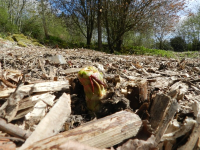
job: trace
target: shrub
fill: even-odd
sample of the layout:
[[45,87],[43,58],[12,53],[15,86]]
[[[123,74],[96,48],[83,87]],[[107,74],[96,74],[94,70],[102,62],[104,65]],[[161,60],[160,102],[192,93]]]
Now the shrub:
[[186,43],[184,39],[182,37],[178,36],[175,37],[171,39],[170,38],[170,43],[172,47],[174,50],[175,51],[185,51],[186,47]]
[[31,18],[26,20],[25,20],[22,26],[21,32],[28,36],[31,36],[32,37],[40,40],[44,38],[44,34],[41,22],[40,21],[33,18]]
[[194,39],[192,42],[192,51],[199,51],[200,49],[200,41],[198,39]]

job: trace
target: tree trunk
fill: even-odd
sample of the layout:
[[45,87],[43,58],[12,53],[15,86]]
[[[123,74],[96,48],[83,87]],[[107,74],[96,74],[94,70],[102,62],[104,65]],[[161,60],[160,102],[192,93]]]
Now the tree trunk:
[[[21,21],[22,15],[22,13],[27,1],[25,0],[23,0],[21,6],[20,10],[17,12],[16,23],[16,24],[18,27],[18,31],[21,32],[21,23],[22,19]],[[20,5],[18,0],[18,2],[18,8]]]
[[109,27],[107,30],[107,37],[108,45],[110,52],[110,53],[114,53],[114,50],[113,45],[110,40]]
[[159,49],[163,49],[163,44],[162,40],[160,40],[159,45]]
[[[108,23],[108,17],[106,12],[104,18],[105,18],[105,22],[107,34],[107,39],[108,45],[110,52],[110,53],[114,53],[113,45],[110,40],[110,31]],[[107,11],[107,10],[106,9],[106,11]]]
[[98,50],[101,51],[102,49],[102,36],[101,23],[101,15],[102,9],[101,4],[101,0],[98,0]]
[[46,23],[45,12],[44,4],[44,0],[41,0],[42,13],[42,17],[43,27],[46,39],[47,38],[49,38],[49,36]]
[[91,42],[91,38],[92,38],[89,27],[87,29],[87,48],[90,48]]
[[8,6],[9,18],[11,23],[13,24],[13,0],[10,0]]
[[117,41],[116,48],[117,51],[120,51],[122,46],[123,40],[121,36],[121,39]]

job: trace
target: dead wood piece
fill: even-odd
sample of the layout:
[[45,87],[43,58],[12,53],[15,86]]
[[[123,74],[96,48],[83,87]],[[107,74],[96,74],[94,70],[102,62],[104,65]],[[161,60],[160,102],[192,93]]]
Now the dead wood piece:
[[170,121],[172,120],[174,116],[177,111],[179,106],[177,102],[177,101],[172,99],[171,101],[170,99],[170,102],[163,116],[163,118],[159,124],[159,127],[156,133],[156,140],[154,140],[158,143],[159,143],[165,131],[166,131]]
[[53,106],[53,103],[52,98],[54,101],[55,96],[49,93],[41,93],[43,94],[38,94],[22,99],[19,103],[19,107],[18,111],[21,110],[26,109],[30,107],[32,107],[36,104],[35,103],[41,100],[48,104],[48,105]]
[[7,86],[12,88],[16,88],[16,85],[15,85],[11,83],[5,79],[3,78],[5,77],[0,77],[0,81],[1,79],[3,83]]
[[127,96],[127,99],[131,100],[130,101],[130,107],[135,110],[136,109],[138,109],[145,100],[147,100],[148,95],[147,84],[147,80],[145,79],[141,79],[143,80],[138,80],[133,82],[129,82],[127,88],[127,92],[128,92]]
[[168,87],[169,83],[170,84],[169,80],[170,82],[170,78],[168,77],[156,77],[156,79],[154,83],[153,80],[150,82],[150,86],[156,88],[162,89]]
[[35,105],[32,111],[25,115],[26,120],[32,120],[33,118],[37,118],[38,122],[39,121],[45,116],[48,109],[47,108],[47,104],[42,101],[38,101]]
[[185,94],[188,90],[188,85],[187,84],[182,82],[183,81],[178,81],[180,82],[177,82],[170,87],[170,91],[173,91],[178,90],[179,91],[176,98],[178,100],[182,100]]
[[19,82],[17,87],[14,92],[10,95],[6,102],[1,106],[0,111],[0,116],[3,118],[5,118],[9,121],[7,122],[11,122],[14,118],[17,112],[19,105],[19,101],[25,96],[23,92],[19,91],[19,88],[21,84],[22,80],[19,81],[21,82]]
[[27,139],[30,135],[31,133],[26,131],[22,129],[17,126],[14,125],[10,123],[7,123],[4,119],[0,118],[0,130],[5,132],[13,136],[19,137],[23,139]]
[[7,80],[8,80],[8,79],[16,83],[18,83],[20,79],[22,76],[22,71],[19,70],[7,69],[4,71],[3,78]]
[[64,93],[46,116],[41,121],[38,125],[35,130],[22,146],[20,149],[25,149],[33,143],[49,137],[58,134],[61,129],[63,125],[71,113],[71,102],[70,95]]
[[147,84],[147,80],[144,79],[142,80],[138,83],[140,88],[139,94],[140,96],[140,101],[145,102],[143,101],[147,100],[148,94]]
[[178,89],[174,90],[171,90],[167,95],[171,97],[171,99],[173,99],[177,97],[177,96],[180,92],[180,90]]
[[[14,118],[16,115],[19,105],[19,101],[24,98],[25,94],[21,91],[20,92],[19,88],[22,84],[23,79],[24,81],[25,75],[24,73],[22,79],[20,79],[16,88],[12,94],[11,92],[11,94],[5,103],[1,106],[0,111],[0,116],[7,119],[8,122],[11,122]],[[30,92],[31,94],[31,91]]]
[[155,139],[154,135],[150,135],[152,136],[149,138],[145,141],[146,140],[133,139],[129,140],[121,146],[116,149],[119,150],[147,150],[154,149],[156,150]]
[[159,143],[170,122],[173,118],[178,108],[178,104],[176,100],[172,99],[168,96],[163,94],[157,94],[153,101],[152,106],[150,112],[151,119],[150,120],[151,127],[155,130],[156,138],[156,142]]
[[15,137],[0,137],[0,142],[3,138],[3,140],[6,139],[13,141],[20,142],[25,142],[25,140],[21,138]]
[[44,67],[45,64],[44,63],[42,59],[40,59],[42,58],[38,59],[39,65],[43,73],[43,77],[46,79],[50,77],[48,76]]
[[166,111],[166,109],[171,100],[170,97],[163,94],[159,95],[161,94],[157,94],[155,98],[154,97],[150,112],[151,119],[150,120],[151,127],[156,131],[158,127],[160,122],[163,120],[164,115]]
[[75,141],[67,141],[67,142],[61,145],[60,145],[58,149],[61,150],[109,150],[107,149],[100,149],[88,146]]
[[[39,94],[32,96],[26,98],[21,100],[19,103],[19,106],[18,111],[14,119],[13,120],[19,119],[23,117],[33,110],[34,109],[33,106],[36,105],[37,102],[39,101],[43,101],[46,105],[53,106],[53,102],[54,104],[53,100],[55,99],[55,96],[48,93],[43,93],[45,94]],[[30,115],[29,113],[29,117],[33,116],[34,115]],[[34,113],[35,115],[37,114],[35,113]],[[30,118],[25,118],[28,119]],[[41,109],[40,107],[39,109]]]
[[[56,81],[52,82],[46,82],[38,83],[31,85],[24,85],[18,88],[20,89],[17,89],[25,94],[23,95],[29,95],[29,91],[30,93],[31,91],[35,93],[44,92],[55,91],[59,91],[64,90],[69,91],[69,82],[67,81]],[[11,93],[15,91],[15,89],[8,89],[10,90],[5,90],[0,92],[0,98],[4,98],[8,97]]]
[[71,69],[62,70],[62,72],[63,72],[67,75],[68,74],[77,73],[83,68],[69,68]]
[[29,107],[25,109],[24,109],[21,111],[20,112],[18,108],[17,113],[13,119],[14,120],[16,120],[22,118],[27,114],[32,111],[33,111],[34,108],[33,107]]
[[199,113],[200,109],[199,111],[200,107],[200,102],[196,101],[194,101],[194,103],[192,105],[192,109],[194,113],[194,116],[197,117],[198,117]]
[[56,81],[58,80],[54,80],[56,74],[56,70],[52,67],[54,66],[50,66],[50,71],[49,76],[51,80]]
[[172,121],[170,123],[168,127],[168,128],[165,133],[162,137],[161,141],[177,140],[175,139],[179,137],[180,137],[186,134],[193,129],[194,126],[196,122],[192,117],[188,117],[184,120],[183,124],[179,122],[175,119]]
[[61,64],[66,64],[66,62],[65,58],[61,55],[54,55],[56,56],[52,56],[47,59],[51,60],[49,61],[55,64],[60,64],[63,65]]
[[89,122],[81,126],[66,132],[61,133],[55,136],[39,141],[38,142],[33,144],[28,148],[26,150],[33,150],[53,149],[54,147],[58,147],[66,142],[70,140],[74,140],[87,145],[90,146],[98,148],[103,148],[110,147],[119,143],[128,138],[133,137],[137,134],[142,124],[142,122],[140,118],[135,114],[131,112],[127,111],[121,111],[112,115],[99,119],[98,120]]
[[[30,119],[35,117],[39,119],[39,120],[45,116],[48,104],[49,106],[53,106],[54,101],[55,97],[55,95],[52,95],[48,93],[44,93],[46,94],[42,94],[39,98],[41,98],[40,101],[38,101],[35,105],[33,109],[30,113],[26,114],[24,112],[26,120],[30,120]],[[17,114],[16,118],[18,115],[18,118],[20,113],[22,116],[23,111],[21,111]],[[24,111],[27,112],[27,109]]]
[[[162,144],[165,144],[163,146],[165,150],[172,150],[173,149],[173,145],[175,145],[176,141],[166,141]],[[161,149],[161,148],[160,147],[160,149]]]
[[192,149],[191,150],[195,148],[196,145],[197,149],[198,149],[200,148],[198,144],[199,137],[200,131],[200,104],[198,103],[196,103],[196,104],[198,108],[198,113],[196,114],[197,118],[196,117],[196,122],[192,131],[192,133],[191,133],[189,138],[186,144],[178,148],[177,150],[188,150]]
[[12,142],[5,138],[6,139],[0,139],[0,150],[16,150],[16,145]]
[[196,147],[198,149],[196,150],[200,149],[200,136],[199,136]]

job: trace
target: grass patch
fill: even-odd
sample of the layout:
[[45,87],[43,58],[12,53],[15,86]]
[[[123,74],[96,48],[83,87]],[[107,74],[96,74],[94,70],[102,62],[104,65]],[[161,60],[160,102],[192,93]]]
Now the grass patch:
[[123,47],[121,51],[119,52],[115,51],[114,54],[119,55],[133,55],[131,54],[138,55],[143,55],[154,56],[170,58],[199,58],[200,56],[200,52],[198,51],[190,51],[180,52],[176,52],[169,50],[152,49],[146,48],[142,46],[131,46],[133,47],[128,46],[127,47]]
[[134,46],[132,47],[126,47],[122,49],[122,54],[127,54],[132,55],[130,54],[141,55],[151,55],[170,58],[175,58],[176,56],[174,51],[169,51],[156,49],[152,49],[146,48],[142,46]]
[[181,58],[199,58],[200,56],[200,52],[198,51],[189,51],[185,52],[176,52],[176,55]]

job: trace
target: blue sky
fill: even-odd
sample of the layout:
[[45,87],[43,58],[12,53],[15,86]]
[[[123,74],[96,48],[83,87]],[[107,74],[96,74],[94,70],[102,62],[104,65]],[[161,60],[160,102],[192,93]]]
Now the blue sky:
[[187,4],[188,2],[188,9],[189,9],[193,12],[195,13],[196,9],[197,11],[197,6],[200,6],[200,1],[198,0],[188,0]]
[[[199,6],[200,8],[200,0],[188,0],[186,5],[188,6],[186,10],[188,11],[192,11],[190,12],[195,13],[197,10]],[[185,18],[186,20],[187,14],[188,13],[183,12],[181,12],[180,15],[180,22],[182,22]]]

